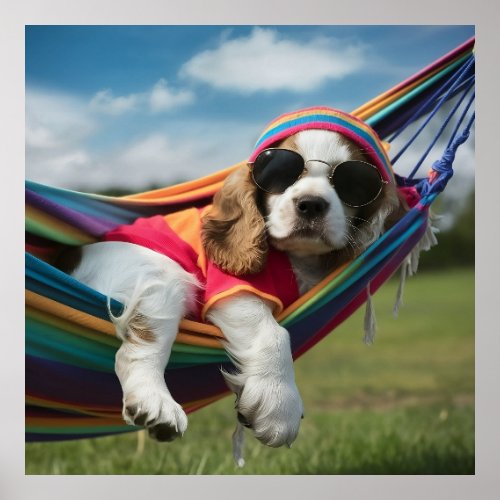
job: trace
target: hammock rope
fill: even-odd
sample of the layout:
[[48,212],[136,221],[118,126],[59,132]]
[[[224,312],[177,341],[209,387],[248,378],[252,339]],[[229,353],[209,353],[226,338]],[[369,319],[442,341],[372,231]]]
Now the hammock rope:
[[463,144],[469,137],[471,128],[475,120],[475,113],[473,113],[466,126],[458,137],[455,137],[455,132],[453,140],[447,147],[441,158],[433,163],[432,168],[432,172],[429,178],[423,180],[419,186],[419,190],[422,196],[428,196],[432,194],[438,194],[442,192],[453,175],[453,163],[459,146]]
[[[449,83],[451,84],[444,95],[440,97],[432,111],[413,135],[394,157],[391,161],[393,166],[398,160],[420,135],[432,119],[442,107],[444,103],[448,101],[457,87],[462,83],[467,73],[471,68],[474,61],[473,55],[470,61],[466,61],[464,68],[456,76],[452,76],[441,89],[426,102],[411,118],[411,123],[420,117],[423,111],[432,104],[434,100],[441,91],[446,89]],[[448,116],[434,140],[432,144],[414,168],[414,173],[418,170],[439,137],[461,102],[460,100],[456,107]],[[410,123],[410,119],[403,128],[404,130]],[[470,85],[471,87],[474,83],[473,79]],[[466,91],[463,95],[465,98]],[[396,137],[400,134],[395,134]]]
[[[452,92],[456,90],[459,85],[474,81],[474,75],[469,74],[472,68],[472,64],[474,61],[474,56],[470,56],[463,64],[462,68],[457,75],[451,75],[449,79],[430,96],[416,111],[405,124],[388,139],[388,142],[392,142],[404,132],[412,123],[426,114],[433,105],[435,105],[434,110],[432,110],[427,119],[420,128],[416,136],[421,132],[430,121],[445,102],[449,99]],[[405,148],[400,151],[399,156],[404,152],[413,141],[411,138]],[[393,159],[393,164],[397,160]],[[465,81],[463,79],[467,77]]]
[[[420,167],[428,156],[432,149],[436,144],[438,140],[451,120],[462,103],[463,100],[466,96],[468,89],[466,89],[462,98],[458,101],[449,114],[446,118],[433,139],[416,165],[408,177],[413,178],[420,168]],[[473,94],[471,101],[472,102],[475,96]]]
[[[138,429],[124,423],[121,417],[121,389],[114,371],[114,356],[119,346],[108,312],[108,304],[114,316],[120,314],[122,305],[77,281],[51,265],[60,251],[68,245],[81,245],[97,241],[104,232],[142,216],[171,213],[189,207],[199,207],[207,205],[225,178],[242,163],[211,175],[175,186],[118,198],[66,190],[26,181],[26,440],[33,441],[85,438],[125,432]],[[395,309],[401,304],[404,278],[416,271],[419,251],[430,247],[435,241],[428,219],[429,207],[453,175],[453,161],[458,147],[467,139],[474,122],[474,114],[464,123],[474,100],[473,93],[461,112],[442,157],[433,163],[429,176],[414,179],[417,168],[407,177],[396,175],[398,186],[412,194],[414,202],[406,216],[385,233],[360,256],[336,271],[282,312],[277,321],[289,330],[294,360],[299,357],[329,333],[365,302],[367,306],[365,321],[365,341],[372,342],[376,326],[370,296],[401,267],[401,279]],[[440,136],[464,102],[474,83],[473,38],[423,70],[352,112],[375,129],[381,138],[395,139],[399,133],[428,113],[434,117],[443,105],[458,94],[462,94],[440,127]],[[219,399],[229,393],[220,371],[221,367],[231,371],[232,365],[221,345],[222,333],[214,326],[184,319],[181,324],[165,376],[173,397],[190,413]],[[430,121],[427,117],[419,128],[421,133]]]

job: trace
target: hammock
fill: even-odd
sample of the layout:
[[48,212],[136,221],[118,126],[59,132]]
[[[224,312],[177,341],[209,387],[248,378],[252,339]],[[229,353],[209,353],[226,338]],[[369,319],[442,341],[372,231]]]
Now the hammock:
[[[120,384],[114,372],[114,357],[120,343],[109,320],[106,297],[50,265],[58,253],[68,245],[81,245],[97,241],[102,234],[121,224],[129,223],[142,216],[171,213],[186,208],[207,205],[226,177],[243,163],[193,181],[161,189],[123,197],[112,197],[83,193],[26,182],[26,341],[26,441],[46,441],[93,437],[132,431],[140,428],[126,425],[121,417],[122,397]],[[445,103],[453,98],[451,111],[410,175],[406,177],[396,175],[397,185],[413,198],[412,208],[403,218],[360,256],[334,273],[282,312],[278,320],[289,331],[294,359],[299,357],[330,332],[366,301],[368,314],[371,309],[371,295],[400,267],[403,277],[416,271],[419,250],[427,249],[435,242],[429,224],[428,209],[453,174],[452,163],[457,148],[467,137],[474,121],[474,115],[470,110],[474,97],[474,59],[472,38],[418,73],[352,112],[373,127],[382,139],[390,143],[409,126],[420,120],[418,128],[407,143],[391,161],[396,162]],[[221,366],[230,370],[232,365],[220,343],[222,333],[212,325],[183,319],[165,375],[168,386],[174,398],[190,413],[219,399],[229,393],[220,371]],[[442,157],[434,163],[427,177],[415,178],[416,173],[445,129],[451,129],[448,145]],[[371,313],[365,316],[365,340],[371,341],[374,327]],[[111,309],[115,315],[120,313],[122,305],[111,299]]]

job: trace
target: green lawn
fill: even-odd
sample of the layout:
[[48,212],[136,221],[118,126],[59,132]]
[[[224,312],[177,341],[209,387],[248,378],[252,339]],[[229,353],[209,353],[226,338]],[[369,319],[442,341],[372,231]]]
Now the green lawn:
[[160,444],[146,438],[143,453],[138,452],[138,435],[134,433],[112,437],[60,443],[37,443],[26,445],[26,474],[474,474],[474,275],[471,269],[418,274],[407,282],[404,304],[397,319],[391,313],[398,282],[390,281],[374,297],[378,328],[375,344],[367,347],[362,341],[363,311],[359,311],[296,362],[296,377],[305,405],[305,417],[297,440],[291,449],[272,449],[259,444],[248,431],[245,452],[247,464],[243,469],[236,468],[231,457],[231,436],[234,426],[233,398],[227,398],[190,416],[190,425],[185,436],[174,443]]

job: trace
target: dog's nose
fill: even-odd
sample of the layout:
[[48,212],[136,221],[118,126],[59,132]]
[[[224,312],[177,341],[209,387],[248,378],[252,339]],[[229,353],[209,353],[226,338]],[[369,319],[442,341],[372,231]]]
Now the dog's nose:
[[297,213],[301,216],[305,218],[313,218],[318,217],[324,215],[327,210],[329,206],[329,202],[323,198],[318,196],[303,196],[305,197],[298,198],[295,203]]

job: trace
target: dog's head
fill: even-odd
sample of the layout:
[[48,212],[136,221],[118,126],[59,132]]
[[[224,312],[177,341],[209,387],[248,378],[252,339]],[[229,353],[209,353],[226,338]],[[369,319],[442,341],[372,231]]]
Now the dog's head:
[[[264,266],[269,245],[298,257],[317,255],[332,256],[331,263],[339,264],[358,255],[385,230],[397,221],[406,210],[406,204],[398,195],[390,165],[378,137],[368,126],[345,114],[329,108],[315,108],[302,111],[302,123],[297,126],[297,114],[293,114],[292,126],[283,126],[283,116],[271,123],[263,134],[247,166],[241,167],[229,176],[216,196],[212,208],[203,219],[203,239],[207,256],[228,273],[237,275],[260,272]],[[323,113],[323,118],[318,118],[318,109]]]

